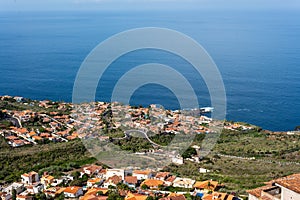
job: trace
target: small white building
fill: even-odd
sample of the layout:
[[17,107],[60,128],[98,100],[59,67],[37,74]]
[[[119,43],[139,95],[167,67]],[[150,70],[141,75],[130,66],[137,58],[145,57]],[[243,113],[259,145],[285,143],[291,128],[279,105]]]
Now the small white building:
[[184,160],[183,157],[179,156],[174,157],[172,159],[172,163],[179,165],[180,165],[184,164]]
[[199,168],[199,172],[202,173],[209,173],[210,171],[210,170],[203,168]]

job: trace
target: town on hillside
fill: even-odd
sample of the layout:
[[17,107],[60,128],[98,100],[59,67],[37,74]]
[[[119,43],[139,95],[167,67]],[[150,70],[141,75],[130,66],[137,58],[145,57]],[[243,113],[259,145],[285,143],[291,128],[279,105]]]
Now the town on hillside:
[[[115,169],[105,168],[99,165],[92,164],[85,166],[78,170],[61,177],[55,177],[46,172],[41,175],[36,172],[32,171],[21,175],[20,182],[15,182],[9,185],[1,187],[0,196],[2,200],[12,200],[57,199],[103,200],[109,199],[110,200],[148,200],[152,199],[169,200],[237,200],[241,199],[233,194],[224,193],[219,191],[224,185],[216,181],[211,180],[201,181],[196,181],[192,179],[183,177],[178,177],[168,172],[157,172],[149,170],[137,170]],[[300,199],[300,174],[295,174],[270,181],[264,186],[248,191],[248,200],[287,200],[289,199],[296,200]]]
[[[78,105],[62,102],[54,102],[47,100],[35,101],[21,97],[0,96],[1,103],[0,112],[0,135],[2,135],[10,146],[15,147],[20,147],[26,145],[30,145],[43,144],[51,142],[66,142],[77,139],[85,139],[96,138],[103,141],[118,143],[121,139],[125,139],[131,137],[130,130],[139,130],[145,133],[145,138],[149,140],[151,147],[134,149],[133,151],[137,153],[144,153],[147,151],[151,154],[163,151],[158,147],[163,146],[151,140],[152,136],[157,138],[158,142],[166,138],[170,141],[176,135],[181,135],[185,136],[190,134],[197,135],[213,134],[215,130],[210,128],[221,122],[202,114],[199,110],[180,111],[180,110],[173,111],[164,109],[156,105],[151,105],[147,108],[125,105],[116,102],[110,103],[101,102],[85,103]],[[226,122],[222,128],[235,131],[250,130],[255,128],[254,126],[240,123]],[[177,153],[170,155],[172,162],[179,164],[183,162],[183,158]],[[192,158],[195,162],[198,160],[197,156]]]
[[[174,135],[195,133],[197,137],[215,133],[211,128],[217,121],[205,115],[201,115],[193,110],[185,111],[176,111],[166,110],[156,105],[151,105],[147,108],[139,106],[130,106],[117,103],[96,102],[89,104],[75,105],[71,103],[55,102],[48,100],[32,100],[21,97],[0,96],[0,136],[8,147],[15,150],[34,147],[47,144],[69,144],[80,139],[97,138],[114,143],[121,146],[127,145],[128,148],[136,153],[155,152],[160,152],[160,145],[164,145],[172,139]],[[153,199],[174,200],[237,200],[241,199],[256,200],[283,200],[287,199],[300,200],[300,174],[295,174],[277,179],[271,180],[261,187],[247,191],[249,195],[242,195],[226,190],[227,185],[217,179],[210,178],[201,180],[162,169],[144,168],[121,168],[109,167],[101,163],[91,162],[68,170],[61,168],[53,170],[39,171],[32,169],[20,173],[17,180],[9,182],[0,182],[0,196],[2,200],[68,199],[95,200],[107,199],[112,200],[149,200]],[[197,151],[201,146],[193,145],[187,151],[189,155],[173,155],[172,161],[175,166],[184,166],[185,162],[199,163],[202,158],[198,156]],[[128,143],[130,135],[127,131],[133,129],[143,130],[149,132],[149,137],[143,138],[147,143],[141,144],[139,148],[132,149],[132,144]],[[245,132],[258,129],[254,126],[244,123],[226,122],[224,124],[224,129],[234,133]],[[218,153],[211,160],[215,160],[219,157],[240,160],[255,160],[255,157],[243,157]],[[201,167],[196,169],[197,174],[213,174],[219,169],[212,171],[208,168]],[[268,137],[273,140],[278,134],[283,142],[285,138],[279,133],[270,132]],[[298,132],[292,132],[283,133],[289,135],[298,135]],[[254,132],[252,137],[257,137],[258,133]],[[279,162],[279,166],[289,163]],[[253,152],[249,151],[249,156]],[[251,180],[255,186],[257,184]]]

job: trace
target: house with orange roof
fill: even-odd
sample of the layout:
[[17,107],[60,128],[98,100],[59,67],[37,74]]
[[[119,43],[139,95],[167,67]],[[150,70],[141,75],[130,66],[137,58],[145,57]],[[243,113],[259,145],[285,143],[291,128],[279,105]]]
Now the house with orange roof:
[[110,177],[104,182],[103,187],[105,188],[109,188],[107,187],[112,186],[116,187],[116,185],[122,181],[122,177],[120,176],[115,175],[111,177]]
[[10,144],[14,147],[19,147],[25,145],[25,141],[20,139],[18,139],[16,140],[10,141],[9,144]]
[[110,178],[111,177],[117,175],[115,176],[120,176],[123,181],[124,179],[125,173],[124,169],[119,169],[113,168],[115,169],[106,169],[106,179]]
[[146,195],[135,193],[133,193],[129,192],[124,199],[125,200],[146,200],[148,196]]
[[233,195],[225,193],[213,192],[215,193],[209,194],[204,194],[204,197],[203,195],[202,200],[241,200],[237,197],[236,197]]
[[64,192],[64,196],[68,198],[78,198],[78,197],[83,195],[83,191],[82,187],[75,186],[71,186],[66,188],[65,188]]
[[128,185],[129,187],[134,188],[135,188],[138,182],[137,177],[135,176],[125,176],[124,181],[124,183]]
[[143,185],[145,185],[150,188],[158,188],[159,186],[164,184],[164,182],[160,180],[151,179],[147,179],[145,180],[141,183],[141,187]]
[[279,179],[275,180],[275,185],[279,187],[280,187],[282,199],[300,199],[300,174],[295,174]]
[[106,195],[108,191],[107,189],[99,188],[92,188],[90,189],[86,192],[84,196],[80,197],[80,200],[105,200],[109,197],[108,196],[104,196],[102,195]]
[[68,136],[67,137],[68,140],[73,140],[77,138],[77,136],[70,135]]
[[95,175],[96,175],[102,170],[102,166],[100,166],[92,164],[93,165],[91,165],[84,167],[83,166],[82,173],[82,174],[86,174],[90,176]]
[[263,199],[280,200],[300,199],[300,174],[294,174],[289,176],[270,181],[264,186],[251,190],[247,191],[249,195],[248,199],[251,200],[259,200]]
[[158,172],[155,176],[156,177],[154,179],[158,180],[162,180],[163,181],[167,179],[170,175],[170,172]]
[[35,141],[39,141],[44,139],[43,138],[39,136],[36,135],[31,138]]
[[98,184],[96,183],[100,184],[104,181],[100,178],[92,178],[94,179],[89,179],[87,182],[87,187],[92,187],[96,184]]
[[65,188],[57,187],[53,187],[49,188],[45,190],[44,189],[44,193],[48,198],[51,197],[49,198],[54,198],[58,196],[62,193],[64,192]]
[[138,180],[143,180],[152,178],[153,174],[152,171],[148,170],[134,170],[132,174],[132,176],[136,176]]
[[183,194],[171,193],[166,197],[160,199],[163,200],[186,200],[185,196]]
[[27,137],[31,137],[30,138],[36,135],[36,132],[32,131],[28,133],[27,132]]
[[11,141],[19,139],[18,137],[11,135],[10,136],[6,136],[5,139],[9,140],[13,140]]
[[40,134],[40,137],[44,138],[48,138],[51,137],[51,134],[47,133],[44,133],[44,132]]
[[103,196],[95,194],[87,194],[89,195],[84,195],[84,196],[79,199],[81,200],[104,200],[108,199],[108,196]]
[[31,171],[33,172],[22,174],[21,177],[21,182],[25,184],[29,184],[30,185],[39,181],[39,176],[37,172]]
[[17,134],[25,134],[29,131],[25,128],[18,128],[15,130]]
[[203,192],[215,191],[218,186],[218,182],[216,181],[208,180],[206,181],[201,181],[201,182],[199,181],[195,182],[194,186],[193,184],[193,188],[195,188],[195,190]]
[[41,178],[41,182],[44,186],[46,188],[53,183],[54,179],[54,177],[50,175],[43,175]]
[[166,186],[170,186],[173,185],[173,181],[177,178],[174,176],[169,176],[164,182],[164,183]]

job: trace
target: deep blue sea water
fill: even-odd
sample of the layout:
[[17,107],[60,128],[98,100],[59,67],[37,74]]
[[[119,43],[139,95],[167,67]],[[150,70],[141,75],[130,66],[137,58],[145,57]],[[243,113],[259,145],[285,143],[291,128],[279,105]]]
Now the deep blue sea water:
[[[105,12],[0,12],[0,95],[11,95],[22,96],[34,99],[46,99],[71,101],[73,85],[77,72],[83,60],[94,47],[102,41],[116,33],[132,28],[147,27],[160,27],[173,29],[184,33],[198,41],[209,53],[219,68],[224,81],[227,97],[227,119],[231,120],[248,122],[272,130],[291,130],[300,123],[300,13],[295,11],[257,11],[231,12],[227,11],[151,12]],[[97,92],[97,100],[108,101],[113,87],[120,76],[125,70],[140,64],[152,62],[159,62],[180,69],[190,82],[198,88],[197,92],[200,106],[210,106],[210,100],[205,83],[195,75],[186,62],[180,58],[169,53],[155,50],[145,50],[136,52],[123,56],[113,63],[102,80],[106,89]],[[156,85],[146,85],[135,92],[131,100],[131,104],[140,104],[159,103],[170,109],[177,109],[178,103],[174,94],[164,87]]]

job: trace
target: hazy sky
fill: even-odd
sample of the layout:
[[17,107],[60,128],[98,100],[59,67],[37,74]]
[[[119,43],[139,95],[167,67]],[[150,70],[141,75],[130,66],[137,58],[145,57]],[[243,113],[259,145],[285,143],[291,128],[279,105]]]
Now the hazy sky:
[[125,9],[129,10],[136,9],[134,10],[153,9],[161,10],[164,9],[300,9],[300,0],[0,0],[0,10],[12,10],[16,11],[29,10],[88,10],[92,9],[97,10],[112,10]]

